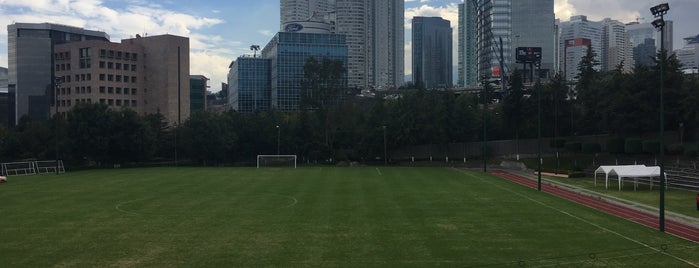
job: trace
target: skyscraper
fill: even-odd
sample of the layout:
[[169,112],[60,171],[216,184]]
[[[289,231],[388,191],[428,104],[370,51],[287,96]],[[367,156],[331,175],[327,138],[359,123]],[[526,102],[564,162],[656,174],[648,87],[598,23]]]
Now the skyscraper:
[[507,69],[507,63],[511,62],[510,51],[511,47],[509,43],[512,31],[511,22],[511,0],[477,0],[477,10],[478,18],[476,26],[477,32],[477,42],[478,50],[477,54],[478,62],[478,73],[479,77],[484,77],[499,76],[500,64],[500,51],[502,48],[503,56],[503,62]]
[[360,88],[374,87],[381,88],[401,85],[404,78],[404,0],[281,0],[281,21],[282,25],[293,21],[320,20],[331,24],[333,33],[346,35],[348,49],[348,86]]
[[600,56],[601,70],[604,71],[614,70],[618,66],[623,66],[623,71],[628,71],[632,70],[633,64],[633,51],[630,39],[626,32],[626,25],[618,21],[607,18],[602,21],[602,52]]
[[[570,17],[570,21],[560,22],[560,37],[561,60],[564,62],[560,63],[561,69],[567,80],[575,80],[578,73],[577,67],[581,59],[581,57],[585,55],[587,47],[591,47],[596,56],[595,59],[601,62],[600,57],[602,53],[602,23],[590,21],[583,15]],[[599,65],[594,68],[601,71],[601,66]]]
[[457,86],[474,86],[478,85],[477,59],[476,54],[477,49],[476,34],[476,10],[474,1],[466,1],[462,4],[459,4],[458,40],[458,69]]
[[9,112],[10,124],[15,125],[21,117],[26,115],[35,119],[44,119],[49,117],[49,108],[54,99],[53,93],[54,83],[54,64],[53,51],[54,45],[58,44],[88,40],[98,40],[109,41],[109,36],[103,32],[86,30],[81,28],[45,23],[38,24],[30,23],[15,23],[8,26],[8,89],[10,96]]
[[412,21],[412,62],[413,82],[417,85],[422,85],[428,88],[447,88],[452,86],[452,29],[449,21],[438,17],[414,17]]
[[[513,52],[518,47],[542,47],[541,72],[547,72],[551,73],[554,69],[554,60],[555,56],[554,52],[555,34],[554,23],[555,25],[554,4],[554,0],[516,0],[512,2],[512,46],[511,51]],[[512,66],[510,69],[514,69],[519,67]]]

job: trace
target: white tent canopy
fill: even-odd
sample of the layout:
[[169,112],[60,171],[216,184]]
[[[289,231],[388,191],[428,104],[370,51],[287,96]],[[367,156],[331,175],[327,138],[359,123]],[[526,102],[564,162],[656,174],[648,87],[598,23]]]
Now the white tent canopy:
[[634,165],[621,165],[619,166],[600,166],[595,172],[595,185],[596,183],[596,177],[598,173],[605,173],[605,188],[608,188],[608,183],[610,175],[618,177],[617,178],[619,186],[620,191],[622,187],[622,182],[624,178],[633,178],[636,183],[638,178],[648,178],[652,188],[652,178],[656,177],[660,177],[660,167],[656,166]]

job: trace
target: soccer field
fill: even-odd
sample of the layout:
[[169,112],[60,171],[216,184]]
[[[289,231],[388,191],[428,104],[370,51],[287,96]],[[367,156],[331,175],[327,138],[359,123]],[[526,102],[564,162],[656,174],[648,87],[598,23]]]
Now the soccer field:
[[307,266],[336,267],[396,266],[499,267],[566,266],[690,267],[699,265],[699,245],[643,226],[482,173],[449,168],[351,167],[310,167],[306,168],[154,168],[82,171],[56,175],[11,177],[9,182],[0,186],[0,267],[174,267]]

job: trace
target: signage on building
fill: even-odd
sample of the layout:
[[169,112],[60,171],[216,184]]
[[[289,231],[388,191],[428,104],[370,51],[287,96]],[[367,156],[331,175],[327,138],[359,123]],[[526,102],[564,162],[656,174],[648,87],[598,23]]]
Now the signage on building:
[[290,23],[285,26],[285,32],[298,32],[302,30],[304,28],[303,25],[296,23]]
[[541,62],[542,52],[542,48],[540,47],[517,47],[516,52],[516,63],[539,63]]

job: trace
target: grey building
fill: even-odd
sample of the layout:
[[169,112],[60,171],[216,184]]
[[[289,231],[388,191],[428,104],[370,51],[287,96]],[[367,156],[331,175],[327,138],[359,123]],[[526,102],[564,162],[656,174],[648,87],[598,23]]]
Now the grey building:
[[[517,47],[542,47],[542,52],[541,69],[543,73],[552,73],[554,69],[554,61],[555,55],[554,48],[557,41],[555,38],[555,25],[554,4],[554,0],[517,0],[512,2],[512,54]],[[512,66],[511,69],[519,68],[519,66]]]
[[[506,70],[511,67],[512,57],[512,47],[511,43],[512,33],[512,0],[472,0],[477,2],[477,15],[478,17],[476,25],[477,43],[478,49],[477,53],[478,69],[478,77],[485,77],[500,76],[500,51],[502,48],[504,66]],[[499,43],[502,39],[502,45]]]
[[[602,54],[602,22],[588,21],[587,16],[581,15],[571,17],[569,21],[561,22],[560,25],[559,48],[562,62],[560,64],[561,71],[567,80],[575,80],[578,74],[577,68],[582,56],[584,56],[588,47],[591,47],[593,52],[596,56],[596,59],[599,61]],[[601,64],[594,68],[599,71],[601,70]]]
[[452,29],[449,21],[438,17],[414,17],[412,21],[412,62],[413,82],[417,85],[422,85],[428,88],[450,88],[453,84],[452,75]]
[[50,105],[53,101],[54,75],[53,65],[54,67],[53,49],[55,45],[66,43],[89,40],[98,40],[109,41],[109,36],[103,32],[87,30],[69,26],[45,23],[38,24],[30,23],[15,23],[8,26],[8,80],[10,124],[16,124],[21,116],[27,116],[37,119],[44,119],[49,117]]
[[477,58],[476,25],[477,15],[474,1],[466,1],[462,4],[459,4],[458,41],[458,69],[457,86],[478,86]]
[[9,104],[8,87],[8,69],[0,66],[0,124],[7,125],[9,121],[8,104]]

